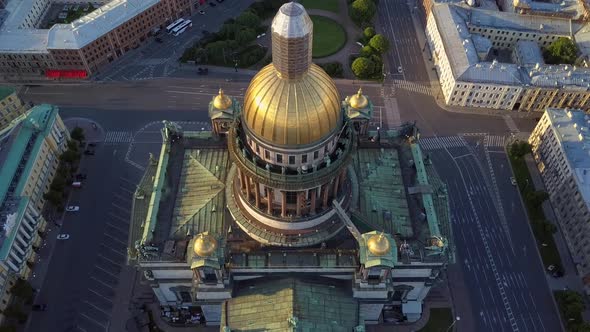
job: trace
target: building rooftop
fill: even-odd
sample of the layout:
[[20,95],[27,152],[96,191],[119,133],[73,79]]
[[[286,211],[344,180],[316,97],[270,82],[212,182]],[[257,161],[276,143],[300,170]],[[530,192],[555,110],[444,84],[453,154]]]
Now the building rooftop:
[[246,282],[238,289],[235,297],[227,301],[226,305],[222,306],[222,317],[221,321],[226,323],[228,328],[232,331],[353,331],[358,324],[358,304],[353,297],[348,283],[331,279],[327,281],[320,278],[309,280],[301,280],[292,278],[273,280],[266,279]]
[[[569,65],[547,65],[540,63],[522,66],[508,63],[488,62],[480,62],[474,44],[474,34],[469,33],[467,25],[473,26],[492,27],[503,30],[528,31],[538,33],[541,28],[545,33],[571,37],[580,26],[571,24],[571,20],[567,19],[517,14],[476,9],[447,3],[433,5],[432,12],[436,21],[455,78],[465,81],[514,85],[524,85],[528,84],[546,87],[567,87],[571,89],[590,89],[590,69],[577,67]],[[534,53],[529,56],[535,57]]]
[[562,146],[571,169],[575,174],[578,184],[579,189],[585,201],[590,203],[590,117],[580,110],[556,109],[551,108],[546,110],[551,124],[558,135],[556,135]]
[[15,89],[11,87],[4,86],[0,86],[0,100],[2,100],[10,95],[15,92]]
[[535,66],[537,63],[543,65],[544,61],[542,53],[540,48],[536,42],[527,40],[521,40],[516,43],[515,51],[518,55],[519,61],[520,61],[519,65],[528,66]]
[[528,15],[522,15],[513,13],[496,11],[485,10],[470,8],[470,13],[468,23],[470,25],[481,27],[491,27],[500,28],[505,30],[526,31],[532,31],[536,33],[543,33],[555,35],[569,36],[573,36],[573,29],[571,19],[542,16]]
[[112,0],[89,14],[84,16],[69,24],[55,24],[49,31],[47,46],[48,49],[76,49],[81,48],[120,25],[161,1],[162,0]]
[[[8,14],[0,28],[0,52],[7,53],[47,53],[49,49],[79,49],[144,11],[162,0],[113,0],[84,16],[69,24],[55,24],[49,29],[23,28],[23,24],[27,18],[28,13],[32,10],[33,0],[9,0],[6,9]],[[35,26],[37,22],[30,22],[25,26]]]

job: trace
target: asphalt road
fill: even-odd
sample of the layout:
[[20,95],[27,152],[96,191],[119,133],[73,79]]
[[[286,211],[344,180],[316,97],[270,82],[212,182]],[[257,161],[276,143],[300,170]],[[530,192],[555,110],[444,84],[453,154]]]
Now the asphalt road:
[[[137,49],[131,51],[110,66],[102,69],[94,79],[110,81],[115,80],[143,80],[155,77],[167,77],[175,74],[179,69],[178,60],[186,48],[191,46],[203,36],[203,30],[214,32],[218,30],[226,19],[238,16],[241,12],[249,6],[255,0],[226,0],[222,3],[216,3],[215,8],[206,4],[195,10],[195,14],[190,18],[194,26],[179,36],[174,36],[163,31],[156,36],[150,38],[148,42]],[[154,38],[160,37],[163,43],[157,43]],[[198,14],[199,9],[205,11],[204,15]]]

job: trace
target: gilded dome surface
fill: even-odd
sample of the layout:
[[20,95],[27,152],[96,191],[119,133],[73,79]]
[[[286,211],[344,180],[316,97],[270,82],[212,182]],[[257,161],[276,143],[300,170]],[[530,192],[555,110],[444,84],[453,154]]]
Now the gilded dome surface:
[[297,79],[284,79],[272,64],[268,65],[255,75],[250,84],[244,98],[244,106],[243,121],[252,134],[263,141],[274,145],[290,146],[310,144],[319,141],[337,129],[341,118],[340,95],[332,79],[318,66],[312,63],[307,72]]
[[214,107],[220,110],[224,110],[230,108],[232,104],[232,102],[230,98],[226,95],[224,93],[222,89],[219,89],[219,91],[218,95],[214,98],[213,103]]
[[352,107],[357,109],[361,109],[365,108],[368,104],[368,100],[362,93],[362,88],[359,88],[358,92],[354,95],[349,98],[349,103]]
[[370,252],[374,255],[379,255],[377,256],[383,255],[389,252],[391,248],[390,242],[389,241],[385,235],[381,234],[376,234],[372,236],[367,240],[367,246]]
[[197,237],[194,243],[193,248],[194,252],[199,256],[204,257],[210,256],[217,248],[217,240],[212,236],[207,233],[200,233]]

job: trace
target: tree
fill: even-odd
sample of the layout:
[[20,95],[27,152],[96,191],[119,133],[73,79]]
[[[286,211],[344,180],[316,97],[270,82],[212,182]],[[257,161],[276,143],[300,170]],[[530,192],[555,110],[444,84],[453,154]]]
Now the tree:
[[375,69],[375,63],[371,60],[369,58],[363,57],[358,57],[360,58],[355,59],[351,67],[352,70],[355,75],[356,76],[360,78],[368,78],[374,73]]
[[239,25],[235,24],[234,24],[227,23],[223,24],[218,33],[223,39],[235,39],[236,33],[236,32],[240,27]]
[[367,27],[363,32],[363,36],[368,40],[370,40],[376,33],[374,28],[372,27]]
[[356,0],[351,4],[350,11],[350,15],[353,20],[358,24],[365,22],[370,22],[375,14],[377,9],[375,3],[371,0]]
[[535,207],[540,208],[542,204],[549,196],[547,192],[543,191],[530,191],[526,192],[525,197],[527,203],[528,201],[530,205]]
[[376,53],[375,52],[375,51],[371,46],[367,45],[361,49],[360,54],[361,57],[367,57],[367,58]]
[[251,11],[245,11],[239,16],[235,19],[236,24],[255,29],[259,26],[261,21],[259,17],[256,14]]
[[389,42],[386,37],[381,34],[376,34],[370,39],[369,44],[369,45],[379,53],[382,54],[388,51],[389,47],[390,47]]
[[80,145],[75,142],[73,141],[68,141],[67,144],[68,149],[75,151],[78,151],[78,147]]
[[61,155],[60,156],[60,160],[68,163],[72,163],[78,160],[80,156],[78,152],[68,149]]
[[531,151],[531,145],[524,141],[514,142],[510,147],[509,154],[510,154],[515,157],[519,158],[523,156]]
[[15,332],[17,331],[16,326],[12,325],[2,325],[4,326],[0,326],[0,332]]
[[71,132],[70,134],[71,138],[80,142],[82,142],[85,138],[84,132],[83,129],[79,127],[75,127]]
[[62,193],[58,191],[53,190],[49,190],[48,192],[43,195],[43,198],[52,204],[56,206],[61,204],[62,202]]
[[12,294],[23,299],[27,299],[33,296],[33,290],[32,286],[25,280],[20,278],[18,279],[17,279],[15,283],[10,290]]
[[243,28],[237,32],[235,38],[236,42],[241,45],[246,45],[252,41],[256,39],[256,32],[254,29],[250,28]]
[[577,57],[578,52],[578,48],[574,41],[568,38],[564,37],[560,37],[552,43],[547,48],[544,53],[545,57],[545,61],[549,64],[574,64]]

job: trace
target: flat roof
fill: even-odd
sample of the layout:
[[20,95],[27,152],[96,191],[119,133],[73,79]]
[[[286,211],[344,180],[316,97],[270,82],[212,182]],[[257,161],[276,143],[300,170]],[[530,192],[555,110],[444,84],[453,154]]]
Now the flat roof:
[[5,86],[0,86],[0,100],[2,100],[10,95],[15,92],[15,89],[11,87]]
[[578,183],[578,188],[586,203],[590,203],[590,117],[580,110],[572,110],[551,108],[546,110],[552,128],[557,134],[556,136],[560,143],[570,166]]
[[514,52],[517,52],[518,56],[519,56],[520,64],[525,65],[529,65],[544,64],[543,56],[540,48],[536,42],[528,40],[521,40],[516,43],[516,46]]
[[522,15],[514,13],[485,10],[470,8],[470,14],[468,24],[480,27],[487,26],[505,30],[528,31],[532,31],[536,33],[542,33],[566,36],[572,36],[573,32],[572,23],[570,19],[553,17],[530,15]]

